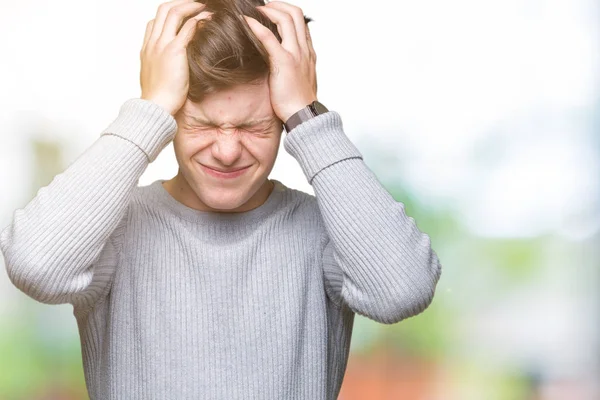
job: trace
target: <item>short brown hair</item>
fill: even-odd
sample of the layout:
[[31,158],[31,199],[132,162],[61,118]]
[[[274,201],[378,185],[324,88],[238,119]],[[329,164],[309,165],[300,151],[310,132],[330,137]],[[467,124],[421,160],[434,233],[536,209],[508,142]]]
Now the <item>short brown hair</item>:
[[[209,19],[202,22],[188,46],[187,51],[187,56],[189,64],[190,86],[188,96],[189,100],[196,103],[201,102],[205,95],[223,89],[227,89],[240,84],[248,84],[261,81],[267,77],[270,69],[269,54],[260,41],[253,33],[241,15],[252,17],[272,31],[281,44],[282,39],[275,24],[255,7],[259,5],[265,5],[264,0],[204,0],[199,2],[205,5],[205,10],[213,13]],[[305,17],[305,23],[310,22],[311,18]]]

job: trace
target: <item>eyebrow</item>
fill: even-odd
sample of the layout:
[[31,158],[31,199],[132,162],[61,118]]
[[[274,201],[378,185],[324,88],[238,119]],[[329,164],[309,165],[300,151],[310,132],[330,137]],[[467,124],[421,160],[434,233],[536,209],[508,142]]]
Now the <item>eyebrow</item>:
[[[266,118],[248,120],[234,126],[238,128],[243,127],[252,127],[261,124],[265,122],[271,122],[276,119],[273,117],[264,117]],[[203,125],[208,125],[215,126],[219,125],[212,121],[203,119],[202,117],[198,117],[192,116],[188,114],[185,114],[186,116]]]

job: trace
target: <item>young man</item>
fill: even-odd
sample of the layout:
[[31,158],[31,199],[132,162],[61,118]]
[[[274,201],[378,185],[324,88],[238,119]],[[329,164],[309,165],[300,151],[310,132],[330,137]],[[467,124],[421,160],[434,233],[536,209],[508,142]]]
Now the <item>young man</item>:
[[[339,392],[347,362],[354,315],[359,314],[388,325],[420,313],[430,304],[442,269],[427,234],[422,233],[364,163],[361,154],[344,133],[340,115],[317,102],[316,57],[302,10],[280,0],[262,6],[239,0],[207,2],[205,6],[190,0],[176,0],[160,5],[156,18],[148,24],[141,53],[141,97],[126,101],[114,121],[87,150],[22,209],[15,211],[13,222],[0,234],[0,245],[12,283],[35,300],[49,304],[72,303],[79,328],[87,389],[92,399],[335,399]],[[284,121],[286,130],[284,148],[297,160],[315,192],[315,197],[268,178],[277,154]],[[175,177],[139,188],[138,177],[172,139],[180,169]]]

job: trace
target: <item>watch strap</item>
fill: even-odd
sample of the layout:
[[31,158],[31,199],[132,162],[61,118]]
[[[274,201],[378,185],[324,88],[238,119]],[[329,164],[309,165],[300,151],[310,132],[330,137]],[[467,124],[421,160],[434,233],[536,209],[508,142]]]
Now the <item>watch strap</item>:
[[311,103],[297,112],[292,115],[284,124],[285,129],[287,133],[303,122],[308,120],[323,113],[329,110],[321,103],[315,100]]

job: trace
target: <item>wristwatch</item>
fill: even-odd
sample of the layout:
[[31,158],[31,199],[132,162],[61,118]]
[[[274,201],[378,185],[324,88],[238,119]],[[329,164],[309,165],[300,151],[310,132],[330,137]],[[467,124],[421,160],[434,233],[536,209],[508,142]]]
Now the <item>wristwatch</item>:
[[287,134],[298,125],[314,117],[329,111],[323,104],[316,100],[315,100],[304,108],[293,114],[284,124],[285,129]]

